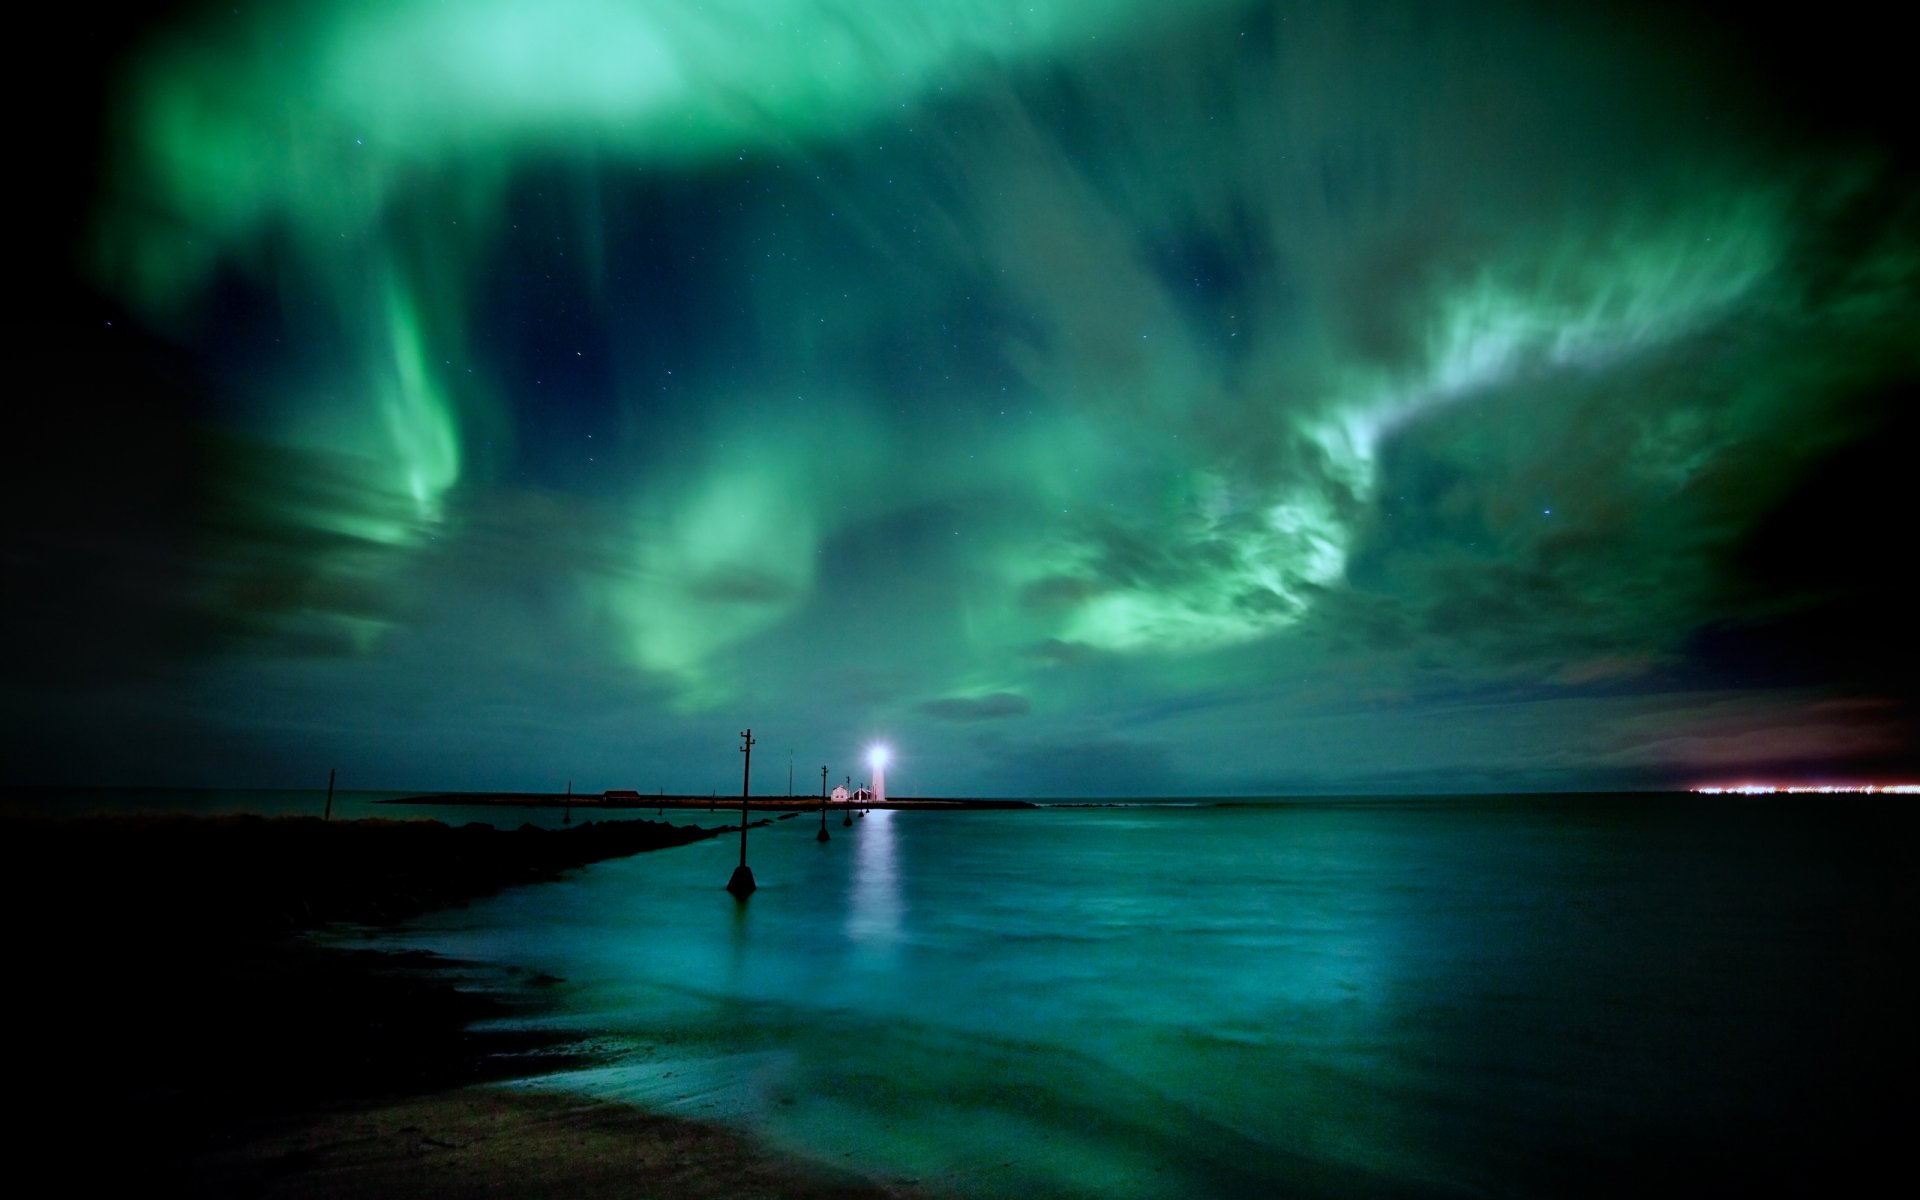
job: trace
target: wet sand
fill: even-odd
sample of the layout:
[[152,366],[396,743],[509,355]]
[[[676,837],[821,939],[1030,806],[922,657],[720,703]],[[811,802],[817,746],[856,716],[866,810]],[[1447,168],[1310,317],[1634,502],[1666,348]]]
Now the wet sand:
[[911,1183],[884,1185],[832,1168],[775,1155],[726,1130],[601,1102],[501,1088],[471,1088],[323,1113],[251,1128],[237,1144],[204,1152],[192,1162],[189,1183],[194,1194],[343,1200],[348,1197],[451,1198],[474,1196],[561,1197],[799,1198],[833,1200],[922,1195]]

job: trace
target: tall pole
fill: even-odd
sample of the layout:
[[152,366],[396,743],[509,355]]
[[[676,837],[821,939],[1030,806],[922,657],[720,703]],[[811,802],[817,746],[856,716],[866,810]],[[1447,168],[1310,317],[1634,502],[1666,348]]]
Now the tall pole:
[[853,807],[851,792],[851,778],[850,775],[846,777],[846,783],[849,793],[847,808],[843,821],[843,826],[851,826],[853,823],[852,811]]
[[794,751],[790,747],[789,775],[787,795],[790,799],[793,795]]
[[329,781],[323,820],[330,820],[331,811],[337,768],[330,768]]
[[830,840],[830,835],[827,828],[826,821],[827,787],[828,766],[822,765],[821,772],[820,816],[821,820],[820,828],[816,840],[823,843]]
[[740,733],[743,743],[740,749],[744,756],[741,821],[740,861],[726,888],[737,897],[743,899],[756,889],[756,883],[747,864],[746,853],[750,780],[751,750],[756,743],[749,728]]

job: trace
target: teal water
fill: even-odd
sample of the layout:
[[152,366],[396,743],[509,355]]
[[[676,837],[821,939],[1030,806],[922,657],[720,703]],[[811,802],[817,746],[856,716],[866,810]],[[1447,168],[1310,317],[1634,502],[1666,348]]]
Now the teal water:
[[534,967],[565,979],[553,1023],[600,1035],[611,1065],[541,1082],[743,1127],[788,1150],[969,1196],[1529,1195],[1610,1194],[1633,1185],[1812,1192],[1889,1157],[1911,1122],[1914,909],[1910,804],[1815,797],[1765,801],[1623,796],[1424,800],[932,813],[875,811],[818,845],[810,817],[752,831],[749,852],[761,889],[743,906],[721,890],[738,854],[732,838],[597,865],[562,883],[521,889],[413,925],[398,940],[455,955]]

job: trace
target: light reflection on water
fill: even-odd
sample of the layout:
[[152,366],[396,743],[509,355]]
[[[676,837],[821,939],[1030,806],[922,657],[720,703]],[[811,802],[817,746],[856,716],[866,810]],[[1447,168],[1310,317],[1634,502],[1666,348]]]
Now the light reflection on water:
[[890,949],[899,938],[903,914],[893,831],[894,811],[882,809],[871,812],[857,823],[858,835],[854,840],[855,867],[851,872],[846,921],[846,933],[849,940],[876,950]]
[[530,966],[566,978],[560,1024],[620,1035],[616,1065],[559,1081],[603,1095],[744,1125],[787,1148],[976,1195],[1265,1195],[1277,1186],[1329,1194],[1388,1191],[1530,1194],[1603,1191],[1632,1177],[1632,1164],[1732,1162],[1758,1179],[1871,1142],[1874,1088],[1887,1079],[1874,1039],[1902,1030],[1912,982],[1876,957],[1860,922],[1878,910],[1887,936],[1912,929],[1912,907],[1885,917],[1884,890],[1906,875],[1886,831],[1809,818],[1803,808],[1689,807],[1626,798],[1577,802],[1460,801],[1357,806],[870,814],[822,845],[799,819],[752,831],[751,858],[761,889],[743,906],[722,891],[738,847],[728,839],[615,862],[420,923],[403,940],[452,954]]

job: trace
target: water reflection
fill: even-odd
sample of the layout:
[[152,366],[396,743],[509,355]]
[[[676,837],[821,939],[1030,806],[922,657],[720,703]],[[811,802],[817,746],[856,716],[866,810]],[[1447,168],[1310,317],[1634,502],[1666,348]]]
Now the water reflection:
[[737,994],[745,991],[747,962],[751,939],[750,922],[750,905],[748,897],[733,897],[730,918],[730,951],[726,981],[727,991]]
[[861,823],[855,841],[855,852],[845,927],[849,941],[874,949],[889,949],[899,941],[903,913],[894,811],[882,809],[871,812]]

